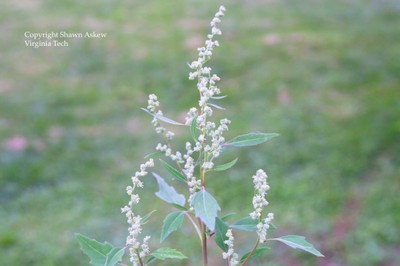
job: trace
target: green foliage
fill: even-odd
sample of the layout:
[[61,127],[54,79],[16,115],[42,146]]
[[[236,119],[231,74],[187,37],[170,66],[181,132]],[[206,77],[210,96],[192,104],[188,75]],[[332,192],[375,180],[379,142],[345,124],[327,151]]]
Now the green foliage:
[[141,108],[142,110],[156,118],[161,121],[169,124],[175,125],[184,126],[184,124],[178,122],[171,119],[155,113],[153,113],[144,108]]
[[228,249],[228,245],[225,243],[223,242],[226,241],[228,239],[226,235],[227,231],[228,231],[229,227],[221,218],[217,217],[216,219],[215,228],[215,234],[214,238],[215,242],[223,251],[227,251]]
[[295,249],[300,249],[319,257],[324,257],[324,255],[314,248],[314,246],[305,240],[305,237],[301,236],[293,235],[290,235],[281,237],[277,238],[273,238],[269,240],[274,240],[279,241]]
[[184,175],[178,170],[166,162],[160,159],[160,161],[162,165],[171,175],[175,177],[180,181],[186,183],[186,179]]
[[173,232],[177,230],[182,226],[185,214],[182,212],[174,212],[167,215],[167,216],[164,220],[161,233],[160,242],[162,242]]
[[210,230],[214,230],[216,217],[217,217],[217,212],[221,210],[220,207],[214,197],[204,189],[200,190],[202,191],[197,192],[193,199],[192,204],[193,207],[195,211],[196,216],[202,220]]
[[234,166],[236,163],[238,159],[239,158],[237,158],[232,161],[221,165],[214,166],[212,170],[217,171],[223,171],[228,169]]
[[[269,250],[269,248],[267,247],[261,247],[256,249],[255,249],[253,253],[251,255],[251,259],[254,259],[260,256],[265,252]],[[242,263],[246,260],[249,255],[250,255],[251,251],[246,253],[241,257],[240,262],[241,263]]]
[[259,221],[251,218],[250,216],[246,216],[246,217],[240,219],[230,226],[231,228],[244,231],[256,231],[257,229],[257,227],[256,227]]
[[150,212],[145,215],[144,214],[141,218],[141,223],[142,225],[146,224],[149,220],[151,216],[155,211],[156,213],[156,210],[154,210]]
[[178,259],[180,260],[188,258],[180,252],[175,249],[164,247],[165,248],[160,248],[151,253],[151,257],[152,256],[160,260],[171,259]]
[[236,217],[236,213],[229,213],[221,217],[221,220],[225,222],[227,222],[233,218],[235,215]]
[[261,144],[272,139],[273,138],[278,136],[280,134],[272,133],[250,133],[242,135],[236,137],[225,143],[224,142],[224,146],[229,147],[235,147],[254,146],[260,144]]
[[185,199],[184,195],[177,193],[174,187],[168,185],[164,180],[164,179],[155,173],[152,173],[153,175],[156,179],[158,183],[159,187],[159,191],[155,193],[157,197],[158,197],[168,203],[175,204],[180,206],[184,206],[185,204]]
[[75,236],[79,243],[82,251],[90,258],[90,264],[98,266],[113,266],[120,262],[125,252],[125,248],[117,248],[106,242],[103,244],[93,239],[91,239],[85,236],[80,234],[76,234]]

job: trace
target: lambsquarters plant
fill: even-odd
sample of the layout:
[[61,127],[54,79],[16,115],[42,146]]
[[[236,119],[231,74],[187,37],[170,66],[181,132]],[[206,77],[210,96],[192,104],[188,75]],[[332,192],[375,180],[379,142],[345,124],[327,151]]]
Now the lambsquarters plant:
[[[271,241],[279,241],[293,248],[301,249],[314,255],[324,256],[301,236],[292,235],[270,238],[269,231],[273,226],[274,214],[267,211],[268,202],[266,198],[269,188],[266,171],[258,169],[252,177],[254,188],[253,200],[249,204],[253,208],[246,217],[230,222],[232,215],[218,216],[221,209],[216,199],[208,190],[208,173],[215,171],[224,171],[235,165],[237,159],[223,164],[215,163],[226,149],[248,146],[254,146],[268,141],[278,135],[273,133],[249,133],[227,140],[223,137],[231,121],[225,118],[217,121],[212,120],[214,110],[223,108],[214,103],[223,98],[217,84],[220,79],[206,64],[211,58],[214,50],[220,43],[214,38],[222,33],[218,26],[226,10],[222,5],[211,22],[211,33],[207,35],[204,47],[198,48],[198,58],[190,64],[189,79],[196,80],[199,94],[198,106],[190,108],[187,114],[185,123],[181,123],[164,116],[156,94],[149,95],[147,108],[142,109],[153,117],[152,122],[156,132],[161,135],[164,141],[156,145],[155,152],[146,156],[145,161],[131,178],[132,183],[126,187],[126,192],[129,197],[128,203],[121,210],[126,216],[129,227],[125,247],[117,248],[106,242],[101,243],[80,234],[76,235],[82,250],[90,259],[91,265],[126,265],[121,262],[125,253],[129,256],[130,264],[136,266],[148,265],[159,260],[172,259],[183,260],[188,258],[175,248],[163,247],[153,250],[149,245],[150,236],[142,236],[142,230],[152,213],[141,216],[136,205],[141,203],[137,190],[144,189],[143,177],[148,175],[148,169],[154,167],[155,159],[163,156],[166,158],[156,160],[188,190],[186,195],[180,194],[157,173],[151,173],[160,188],[155,195],[176,210],[167,215],[163,222],[160,239],[162,243],[172,232],[179,230],[185,218],[190,222],[201,243],[203,260],[195,265],[208,265],[208,244],[213,240],[221,250],[221,255],[228,266],[247,265],[252,258],[259,256],[267,250],[265,244]],[[236,230],[255,232],[255,243],[252,249],[240,256],[234,249],[234,236]],[[176,151],[171,144],[175,134],[165,128],[164,124],[187,127],[193,138],[186,142],[184,149]]]

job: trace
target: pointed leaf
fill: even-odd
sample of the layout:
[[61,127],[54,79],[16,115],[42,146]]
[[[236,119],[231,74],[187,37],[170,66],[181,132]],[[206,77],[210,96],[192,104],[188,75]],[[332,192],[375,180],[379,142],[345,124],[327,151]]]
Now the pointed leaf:
[[192,201],[192,205],[194,208],[196,216],[202,220],[211,231],[213,231],[215,227],[215,220],[217,216],[217,212],[221,210],[220,207],[214,197],[203,188],[201,191],[197,192]]
[[237,221],[232,225],[230,227],[234,229],[245,231],[256,231],[257,229],[257,224],[260,222],[258,221],[259,220],[253,219],[249,216],[242,218]]
[[141,108],[142,110],[151,115],[157,119],[170,124],[175,125],[183,126],[185,125],[181,123],[173,120],[171,119],[158,114],[150,112],[150,111],[144,108]]
[[228,245],[223,242],[229,238],[226,235],[227,232],[229,228],[228,226],[221,218],[217,217],[216,219],[215,228],[215,232],[214,239],[216,243],[223,251],[227,251],[228,249]]
[[223,144],[223,146],[232,147],[252,146],[260,144],[270,140],[275,137],[279,135],[280,134],[272,133],[250,133],[242,135],[236,137],[229,141]]
[[143,216],[142,215],[141,221],[141,223],[142,225],[146,224],[151,216],[156,210],[154,210],[150,212]]
[[156,258],[162,260],[169,258],[174,259],[186,259],[187,257],[180,252],[174,249],[166,247],[162,248],[160,248],[154,251],[151,255]]
[[[251,258],[256,258],[262,255],[262,253],[268,250],[270,248],[264,247],[260,247],[255,250],[251,256]],[[249,251],[248,253],[244,254],[241,259],[240,262],[241,263],[242,263],[246,260],[250,253]]]
[[186,207],[173,203],[170,204],[179,210],[184,211],[188,211],[188,207],[187,209]]
[[180,212],[174,212],[169,214],[168,214],[166,218],[164,220],[161,234],[160,243],[164,241],[171,233],[175,231],[181,227],[184,219],[184,213]]
[[121,261],[123,256],[125,252],[125,248],[114,248],[107,254],[106,259],[106,261],[104,265],[105,266],[114,266]]
[[212,170],[217,171],[222,171],[226,170],[230,168],[234,165],[235,165],[238,159],[239,158],[237,158],[232,161],[221,165],[214,166]]
[[228,214],[227,214],[221,217],[221,220],[225,222],[227,222],[233,218],[236,214],[237,213],[230,213]]
[[113,249],[112,245],[106,242],[105,243],[101,243],[93,239],[91,239],[81,234],[75,234],[75,236],[80,245],[81,249],[90,259],[90,263],[93,265],[104,265],[106,262],[107,254]]
[[228,97],[225,95],[223,96],[212,96],[211,99],[216,99],[217,100],[222,99]]
[[210,103],[208,103],[206,104],[220,110],[226,110],[226,109],[218,105]]
[[176,205],[184,206],[185,202],[185,198],[183,194],[178,194],[174,188],[166,183],[163,178],[156,174],[157,173],[152,173],[153,175],[156,179],[158,183],[159,187],[159,191],[155,193],[157,197],[158,197],[168,203],[178,204]]
[[161,156],[165,153],[161,151],[156,151],[158,152],[155,152],[148,154],[144,157],[145,159],[156,158]]
[[320,257],[324,257],[325,256],[321,253],[316,249],[315,249],[313,245],[305,240],[305,237],[301,236],[293,235],[289,235],[287,236],[283,236],[283,237],[268,239],[270,240],[274,240],[279,241],[295,249],[299,248],[316,256]]
[[157,258],[151,255],[150,255],[147,260],[145,265],[147,265],[145,266],[149,265],[157,260]]
[[186,178],[180,171],[173,167],[171,165],[164,161],[160,159],[160,161],[162,165],[169,173],[175,177],[180,181],[186,183]]

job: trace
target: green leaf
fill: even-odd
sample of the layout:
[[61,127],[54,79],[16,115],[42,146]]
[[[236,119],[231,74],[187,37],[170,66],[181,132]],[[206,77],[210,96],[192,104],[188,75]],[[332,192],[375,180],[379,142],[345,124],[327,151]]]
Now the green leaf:
[[226,110],[226,109],[218,105],[212,103],[208,103],[206,104],[220,110]]
[[141,223],[142,225],[146,224],[151,216],[156,210],[154,210],[150,212],[143,216],[142,215],[141,221]]
[[184,206],[185,202],[185,198],[184,195],[177,193],[174,187],[168,185],[164,180],[164,179],[155,173],[152,173],[153,175],[156,179],[158,183],[159,187],[159,191],[155,193],[156,196],[168,203],[176,204],[182,206]]
[[191,135],[194,141],[198,141],[199,133],[199,131],[197,127],[197,119],[195,116],[192,120],[190,129],[191,131]]
[[155,152],[148,154],[144,157],[145,159],[156,158],[161,156],[165,153],[161,151],[156,151],[158,152]]
[[181,253],[181,252],[174,249],[169,248],[167,247],[163,247],[165,248],[160,248],[154,251],[151,255],[152,256],[158,259],[162,260],[170,258],[171,259],[186,259],[187,257]]
[[260,144],[270,140],[275,137],[279,135],[280,134],[272,133],[250,133],[242,135],[236,137],[229,141],[223,144],[223,146],[232,147],[252,146]]
[[125,248],[113,248],[107,255],[105,264],[103,265],[106,266],[114,266],[119,263],[122,259],[123,256],[125,252]]
[[238,159],[239,158],[237,158],[232,161],[221,165],[215,166],[214,166],[212,170],[217,171],[222,171],[226,170],[230,168],[234,165],[235,165]]
[[221,210],[220,207],[214,197],[203,188],[201,191],[197,192],[192,201],[192,205],[194,208],[196,216],[201,219],[211,231],[213,231],[215,227],[215,221],[217,216],[217,212]]
[[174,203],[171,203],[171,205],[179,210],[184,211],[188,211],[188,208],[185,207]]
[[180,212],[175,212],[168,214],[166,218],[164,219],[161,233],[161,237],[160,242],[163,242],[171,233],[175,231],[181,227],[184,219],[184,213]]
[[225,222],[228,222],[230,220],[235,216],[236,216],[236,213],[231,213],[227,214],[221,217],[221,220]]
[[321,253],[316,249],[315,249],[313,245],[305,240],[305,237],[301,236],[293,235],[287,235],[289,236],[285,236],[277,238],[272,238],[268,240],[274,240],[279,241],[295,249],[299,248],[316,256],[320,257],[324,257],[325,256]]
[[186,178],[180,171],[173,167],[171,165],[164,161],[160,159],[160,161],[162,165],[169,173],[175,177],[180,181],[184,183],[186,183]]
[[153,113],[148,110],[144,108],[141,108],[142,110],[151,115],[157,119],[170,124],[175,125],[183,126],[185,125],[181,123],[173,120],[169,118],[165,117],[161,115],[159,115],[155,113]]
[[125,251],[125,248],[119,248],[113,247],[110,243],[106,242],[105,243],[101,243],[93,239],[91,239],[81,234],[75,234],[75,236],[80,245],[81,249],[90,259],[90,264],[98,266],[113,266],[120,261]]
[[226,235],[227,232],[229,228],[228,226],[221,218],[217,217],[216,219],[215,228],[215,232],[214,239],[216,243],[223,251],[227,251],[228,249],[228,245],[223,242],[229,238]]
[[152,263],[157,260],[157,258],[151,255],[150,255],[147,260],[145,265],[147,266],[148,265]]
[[[256,258],[262,255],[262,253],[268,250],[270,248],[264,247],[259,247],[261,248],[257,248],[253,253],[250,258]],[[241,263],[243,263],[247,258],[251,252],[247,252],[249,253],[244,254],[241,259],[240,262]]]
[[223,96],[212,96],[211,99],[216,99],[217,100],[222,99],[228,97],[225,95]]
[[249,216],[245,217],[240,219],[230,226],[231,228],[244,231],[256,231],[257,229],[257,224],[260,222],[256,219],[253,219]]

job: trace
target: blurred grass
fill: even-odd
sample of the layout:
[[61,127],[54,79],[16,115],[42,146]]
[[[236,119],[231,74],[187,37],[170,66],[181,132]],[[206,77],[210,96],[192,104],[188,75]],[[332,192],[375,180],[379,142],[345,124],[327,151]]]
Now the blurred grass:
[[[233,122],[227,138],[250,131],[279,132],[281,137],[263,146],[229,152],[220,162],[239,156],[238,166],[226,173],[226,177],[213,176],[212,187],[226,213],[233,211],[244,214],[251,210],[251,177],[257,168],[264,168],[269,172],[271,188],[269,195],[270,207],[275,213],[279,234],[303,234],[327,256],[319,259],[276,245],[267,257],[269,265],[386,265],[399,265],[400,229],[399,183],[400,83],[400,6],[396,0],[374,1],[359,0],[347,1],[224,1],[228,11],[222,23],[223,36],[211,65],[222,79],[220,86],[229,97],[221,102],[228,110],[217,115],[229,117]],[[188,68],[186,63],[192,61],[208,30],[208,23],[219,4],[209,1],[84,1],[6,1],[0,7],[0,143],[0,265],[87,265],[87,260],[74,240],[74,231],[123,246],[127,226],[119,208],[125,204],[124,188],[129,182],[129,177],[158,141],[150,126],[149,119],[139,108],[146,105],[146,94],[153,92],[158,94],[166,114],[171,117],[179,116],[196,103],[195,85],[187,79]],[[106,39],[71,39],[69,47],[36,49],[24,46],[24,31],[107,32]],[[147,230],[156,231],[168,209],[161,202],[153,200],[154,182],[150,178],[142,197],[155,204],[143,206],[143,213],[155,209],[159,210]],[[195,258],[186,265],[196,265],[199,248],[197,240],[174,234],[168,244]],[[15,136],[26,140],[28,145],[19,151],[11,151],[7,144]],[[239,235],[241,254],[251,244],[244,235]],[[155,235],[152,244],[156,247],[158,240]],[[189,226],[183,233],[190,237]],[[253,265],[265,265],[260,259]]]

